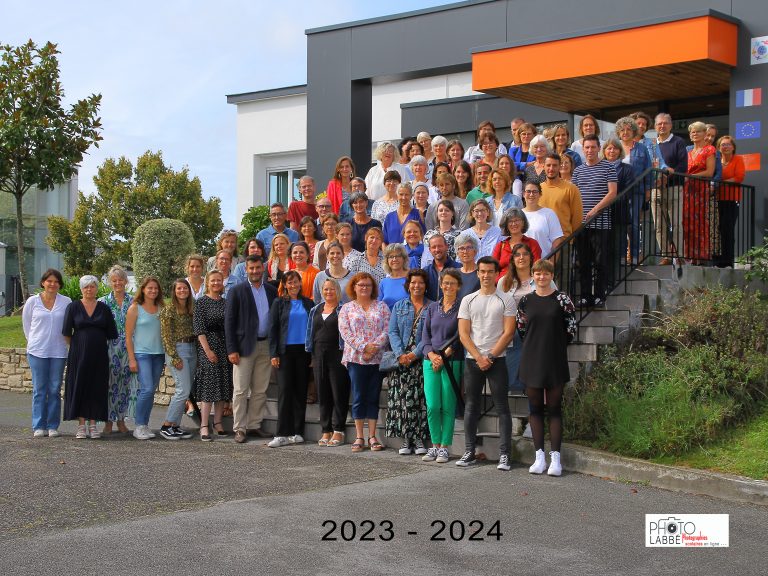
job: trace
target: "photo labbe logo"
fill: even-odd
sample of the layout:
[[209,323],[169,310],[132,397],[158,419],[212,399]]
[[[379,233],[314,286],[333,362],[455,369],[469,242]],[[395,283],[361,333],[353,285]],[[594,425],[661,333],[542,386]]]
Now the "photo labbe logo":
[[646,547],[729,547],[729,514],[645,514],[645,521]]

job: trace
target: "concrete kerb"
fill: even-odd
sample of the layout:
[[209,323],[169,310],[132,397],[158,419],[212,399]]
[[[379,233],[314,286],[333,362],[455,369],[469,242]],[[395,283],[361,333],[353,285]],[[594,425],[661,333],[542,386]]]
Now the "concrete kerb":
[[[644,484],[668,490],[700,495],[706,495],[725,500],[762,505],[768,505],[768,482],[734,475],[652,463],[647,461],[619,456],[603,451],[573,444],[563,444],[561,457],[564,470],[625,482]],[[516,448],[521,460],[527,463],[534,462],[534,449],[531,439],[522,438],[517,441]]]

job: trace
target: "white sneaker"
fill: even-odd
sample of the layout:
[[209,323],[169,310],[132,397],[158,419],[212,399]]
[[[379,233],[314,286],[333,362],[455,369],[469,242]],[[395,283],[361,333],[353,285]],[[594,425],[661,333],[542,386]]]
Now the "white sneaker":
[[273,448],[277,447],[281,447],[289,444],[289,438],[281,436],[277,436],[266,445]]
[[91,439],[100,439],[101,435],[98,429],[97,425],[93,424],[89,426],[89,434]]
[[150,429],[148,425],[145,425],[144,428],[145,432],[150,439],[152,439],[156,437],[156,434]]
[[561,476],[562,472],[562,468],[560,460],[560,452],[555,451],[551,451],[550,454],[551,462],[547,472],[548,476]]
[[547,469],[546,458],[545,452],[541,449],[536,451],[536,458],[535,462],[531,465],[529,469],[529,473],[534,474],[542,474]]
[[55,437],[59,437],[60,435],[58,429],[49,429],[48,432],[48,436],[52,438]]
[[497,467],[498,470],[507,471],[511,470],[511,464],[510,466],[509,456],[505,454],[501,454],[499,460]]
[[38,438],[46,436],[45,435],[45,430],[39,429],[35,430],[34,429],[33,436],[34,438]]
[[288,437],[288,442],[294,444],[299,444],[304,442],[304,440],[302,436],[298,434],[291,436]]
[[133,432],[134,439],[143,440],[148,440],[152,437],[148,433],[148,427],[144,425],[137,425]]
[[444,447],[438,449],[437,454],[436,463],[446,463],[450,460],[450,455],[448,449]]
[[422,456],[422,461],[427,462],[431,462],[436,460],[437,458],[438,453],[438,449],[434,447],[430,447],[426,454]]
[[87,437],[87,430],[85,425],[78,425],[77,431],[75,437],[77,439],[86,439]]
[[415,442],[414,447],[414,453],[417,455],[422,455],[427,454],[428,450],[424,445],[423,441],[421,439],[417,439]]

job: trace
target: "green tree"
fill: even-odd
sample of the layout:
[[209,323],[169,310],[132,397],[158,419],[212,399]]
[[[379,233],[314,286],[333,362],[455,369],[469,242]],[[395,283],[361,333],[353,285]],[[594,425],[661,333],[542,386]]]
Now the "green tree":
[[169,288],[174,279],[183,275],[183,265],[186,257],[194,251],[194,240],[190,228],[183,221],[172,219],[158,219],[148,221],[136,228],[133,243],[133,267],[138,284],[146,276],[151,275],[157,277],[164,292],[168,295]]
[[16,203],[16,235],[19,273],[23,298],[28,297],[28,284],[24,263],[24,255],[22,202],[25,194],[33,188],[48,190],[72,177],[88,148],[101,140],[101,124],[98,112],[102,95],[94,94],[76,102],[66,111],[61,104],[64,93],[60,80],[56,45],[49,42],[40,48],[31,40],[21,46],[0,45],[0,190],[14,196]]
[[256,236],[258,232],[270,225],[269,210],[269,206],[253,206],[245,212],[241,220],[242,229],[238,236],[239,246],[243,247],[246,241]]
[[97,192],[89,197],[79,193],[79,203],[72,221],[59,217],[50,217],[48,244],[63,255],[67,274],[77,275],[87,272],[97,274],[105,273],[114,263],[129,263],[134,260],[131,247],[136,229],[149,220],[172,218],[183,222],[190,228],[194,241],[194,250],[204,254],[213,250],[216,235],[222,227],[220,198],[203,199],[200,178],[191,178],[187,167],[177,172],[163,162],[161,152],[148,151],[137,159],[135,168],[127,158],[108,159],[100,166],[94,180]]

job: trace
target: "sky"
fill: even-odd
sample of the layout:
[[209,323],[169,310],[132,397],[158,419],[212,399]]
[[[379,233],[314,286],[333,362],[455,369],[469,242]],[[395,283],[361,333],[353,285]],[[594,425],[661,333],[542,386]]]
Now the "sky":
[[283,0],[276,2],[261,0],[134,0],[128,3],[111,0],[38,0],[27,2],[0,0],[0,44],[20,45],[31,39],[39,45],[51,41],[57,44],[66,105],[94,93],[102,94],[101,114],[103,130],[99,149],[91,147],[79,172],[79,188],[86,194],[95,192],[93,177],[105,159],[124,156],[133,162],[147,150],[162,151],[165,163],[177,171],[187,166],[191,175],[199,177],[205,197],[218,196],[222,201],[222,218],[226,227],[239,228],[241,215],[235,212],[236,157],[236,107],[226,103],[226,95],[263,90],[306,83],[306,29],[398,13],[449,3],[444,0],[391,0],[382,3],[365,0]]

